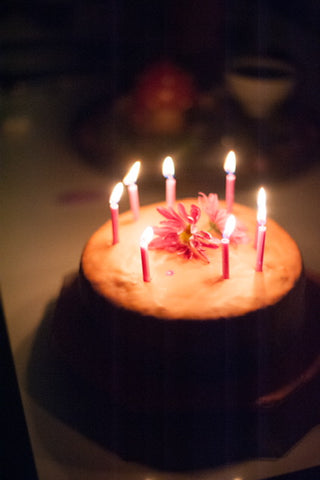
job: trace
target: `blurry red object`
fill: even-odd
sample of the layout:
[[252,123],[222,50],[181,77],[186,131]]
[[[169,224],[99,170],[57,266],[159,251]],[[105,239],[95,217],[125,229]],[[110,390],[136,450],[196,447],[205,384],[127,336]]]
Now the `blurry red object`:
[[162,61],[151,65],[139,76],[133,94],[133,119],[135,124],[143,128],[160,132],[180,130],[184,124],[184,114],[195,105],[197,98],[197,90],[195,86],[194,79],[192,75],[170,61]]

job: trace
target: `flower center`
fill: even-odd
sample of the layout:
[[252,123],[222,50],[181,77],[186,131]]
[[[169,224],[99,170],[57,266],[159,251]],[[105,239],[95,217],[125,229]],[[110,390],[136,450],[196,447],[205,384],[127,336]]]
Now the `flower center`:
[[216,233],[221,235],[222,233],[220,229],[216,223],[211,221],[210,222],[210,230],[212,230]]
[[182,244],[188,244],[191,236],[192,236],[191,229],[191,224],[187,224],[187,225],[184,230],[184,231],[179,234],[179,238]]

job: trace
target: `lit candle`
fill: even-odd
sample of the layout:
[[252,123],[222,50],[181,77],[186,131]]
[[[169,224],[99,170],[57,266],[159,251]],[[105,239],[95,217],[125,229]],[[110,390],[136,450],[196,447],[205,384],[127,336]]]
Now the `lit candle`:
[[234,215],[230,215],[227,220],[225,226],[223,234],[223,237],[221,241],[222,253],[222,265],[223,277],[224,279],[228,279],[230,278],[229,271],[229,247],[230,237],[233,232],[234,229],[236,224],[236,219]]
[[112,226],[113,240],[113,244],[115,244],[119,242],[119,228],[118,223],[119,223],[118,219],[119,213],[119,206],[118,204],[122,195],[123,191],[123,184],[122,182],[118,182],[111,193],[109,201],[110,205],[111,216]]
[[166,198],[167,206],[169,207],[173,207],[176,199],[176,180],[174,177],[175,172],[174,163],[172,157],[168,156],[163,160],[162,172],[164,177],[166,177]]
[[142,268],[143,278],[144,282],[150,282],[151,280],[149,263],[148,246],[153,236],[153,228],[149,225],[143,232],[140,239],[140,246],[141,258]]
[[265,192],[263,188],[260,188],[258,196],[258,205],[257,222],[258,226],[257,231],[257,244],[256,249],[257,247],[256,270],[258,272],[262,272],[263,268],[263,263],[265,243],[266,231],[266,196]]
[[254,244],[254,248],[257,248],[258,230],[259,226],[267,224],[266,223],[266,194],[265,190],[262,186],[258,191],[257,200],[257,223],[255,237]]
[[141,163],[140,161],[136,161],[132,166],[126,176],[124,177],[123,182],[127,187],[129,196],[130,206],[134,218],[136,221],[139,217],[139,207],[140,209],[139,201],[139,197],[138,188],[136,182],[139,174]]
[[235,174],[236,166],[236,157],[234,151],[230,151],[226,157],[224,165],[224,169],[227,174],[226,177],[226,195],[227,213],[231,213],[233,208],[234,198],[235,182],[236,178]]

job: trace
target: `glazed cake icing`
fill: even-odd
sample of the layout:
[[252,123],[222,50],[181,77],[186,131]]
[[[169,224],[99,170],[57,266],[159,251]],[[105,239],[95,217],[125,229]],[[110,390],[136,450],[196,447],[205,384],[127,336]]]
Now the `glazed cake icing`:
[[[112,246],[112,231],[110,222],[100,228],[91,238],[87,244],[82,256],[81,267],[84,277],[93,285],[96,292],[120,308],[131,310],[144,315],[151,315],[169,321],[174,319],[209,320],[240,316],[275,304],[293,288],[302,273],[302,259],[297,245],[287,232],[274,221],[269,218],[263,275],[255,271],[256,251],[253,246],[256,224],[256,214],[252,209],[236,204],[233,212],[247,227],[251,241],[243,245],[230,246],[230,255],[231,275],[227,282],[223,280],[221,266],[221,249],[206,251],[211,263],[205,264],[197,259],[189,259],[161,250],[151,250],[149,254],[152,280],[149,284],[142,281],[139,247],[141,233],[148,225],[158,225],[162,218],[156,207],[165,203],[142,207],[139,222],[133,222],[131,211],[120,215],[120,228],[121,242]],[[208,227],[208,221],[204,214],[199,223],[199,229]],[[181,202],[187,206],[197,203],[197,199],[186,199]]]

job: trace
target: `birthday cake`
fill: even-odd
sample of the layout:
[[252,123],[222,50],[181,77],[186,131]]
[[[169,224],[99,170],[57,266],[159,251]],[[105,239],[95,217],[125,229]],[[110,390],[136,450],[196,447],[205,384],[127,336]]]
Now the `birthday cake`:
[[[319,363],[314,328],[306,311],[305,278],[300,251],[291,236],[272,219],[268,219],[262,272],[256,269],[257,250],[255,245],[257,218],[255,210],[239,204],[232,206],[236,224],[229,240],[229,278],[224,278],[221,239],[228,216],[223,202],[219,202],[216,195],[201,195],[197,198],[180,200],[173,210],[162,203],[141,207],[138,220],[134,220],[131,211],[119,214],[119,242],[113,245],[111,220],[92,235],[83,251],[79,274],[76,281],[83,315],[76,328],[77,336],[85,338],[86,349],[79,353],[77,341],[68,341],[68,327],[57,320],[55,328],[55,341],[73,369],[104,395],[117,412],[118,430],[116,442],[112,441],[112,448],[126,458],[170,469],[183,469],[209,465],[226,451],[221,441],[227,430],[240,440],[234,450],[236,459],[242,447],[251,455],[250,442],[257,444],[252,437],[246,443],[244,431],[261,410],[270,410],[288,401],[294,393],[317,374]],[[144,281],[140,245],[141,233],[149,226],[154,227],[154,236],[147,249],[150,281]]]

